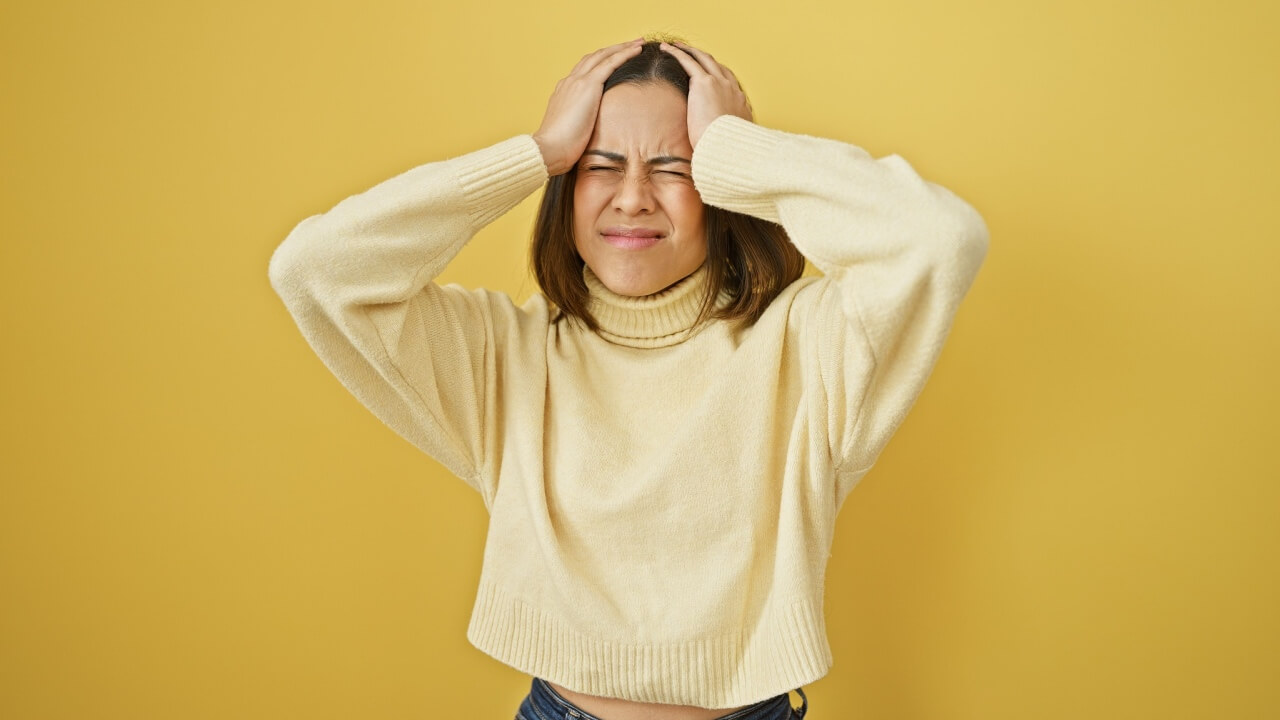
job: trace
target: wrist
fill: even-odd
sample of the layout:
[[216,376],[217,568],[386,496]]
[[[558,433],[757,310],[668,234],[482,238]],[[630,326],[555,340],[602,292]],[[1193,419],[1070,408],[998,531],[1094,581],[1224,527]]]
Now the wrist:
[[554,176],[562,174],[568,171],[569,167],[550,150],[549,142],[536,133],[531,136],[538,146],[549,176]]

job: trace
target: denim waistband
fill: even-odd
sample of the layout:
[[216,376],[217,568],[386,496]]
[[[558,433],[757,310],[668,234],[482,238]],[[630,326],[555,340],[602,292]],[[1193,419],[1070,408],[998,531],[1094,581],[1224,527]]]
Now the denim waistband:
[[[520,708],[527,720],[601,720],[600,718],[578,707],[555,691],[545,680],[534,676],[531,686],[531,691]],[[800,708],[793,709],[787,692],[718,717],[716,720],[789,720],[804,718],[807,711],[807,698],[802,689],[797,688],[802,704]]]

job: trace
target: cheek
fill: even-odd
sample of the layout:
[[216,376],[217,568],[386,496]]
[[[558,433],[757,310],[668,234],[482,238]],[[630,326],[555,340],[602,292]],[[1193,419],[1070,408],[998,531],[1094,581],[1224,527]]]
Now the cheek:
[[575,228],[580,231],[585,225],[591,221],[589,206],[589,199],[579,184],[575,189],[573,196],[573,200],[572,217]]
[[688,226],[701,225],[703,220],[704,208],[700,194],[692,187],[685,186],[678,188],[674,188],[667,203],[671,214],[678,217],[680,223]]
[[600,211],[600,199],[602,195],[598,186],[590,181],[584,181],[580,179],[574,187],[574,210],[575,218],[581,219],[594,220]]

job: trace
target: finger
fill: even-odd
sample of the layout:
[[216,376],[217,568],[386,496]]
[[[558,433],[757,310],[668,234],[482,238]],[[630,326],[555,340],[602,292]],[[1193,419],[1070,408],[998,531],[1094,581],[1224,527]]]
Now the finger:
[[740,89],[742,87],[740,81],[732,70],[725,65],[721,64],[720,66],[725,74],[726,78],[734,81]]
[[604,63],[609,62],[620,54],[625,57],[637,53],[642,48],[643,42],[642,38],[629,41],[609,46],[588,54],[581,59],[571,74],[589,75]]
[[590,77],[597,74],[602,67],[610,67],[615,68],[628,58],[633,56],[639,52],[641,48],[640,43],[630,46],[614,47],[603,49],[584,58],[571,74],[571,76],[582,77]]
[[687,52],[699,61],[700,65],[704,68],[707,73],[720,78],[727,79],[727,74],[728,68],[717,62],[711,54],[687,44],[688,43],[677,43],[678,47]]
[[595,59],[624,48],[643,43],[643,38],[633,38],[633,39],[603,47],[583,55],[579,62],[582,63]]
[[664,50],[674,57],[691,77],[707,74],[706,70],[690,55],[678,47],[664,42],[660,44],[660,49]]
[[581,72],[582,68],[594,60],[600,53],[604,52],[607,48],[603,48],[584,54],[571,70],[570,75]]
[[598,81],[602,82],[625,62],[639,54],[643,49],[643,42],[621,48],[615,52],[602,58],[598,64],[589,72],[597,77]]

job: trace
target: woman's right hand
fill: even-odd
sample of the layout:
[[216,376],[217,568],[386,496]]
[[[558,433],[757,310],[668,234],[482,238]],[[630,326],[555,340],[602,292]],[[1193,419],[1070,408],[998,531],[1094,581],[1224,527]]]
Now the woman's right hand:
[[532,138],[537,142],[550,175],[560,175],[572,168],[585,150],[594,129],[605,81],[624,62],[638,54],[643,44],[642,38],[606,47],[585,55],[567,76],[556,84],[540,127]]

